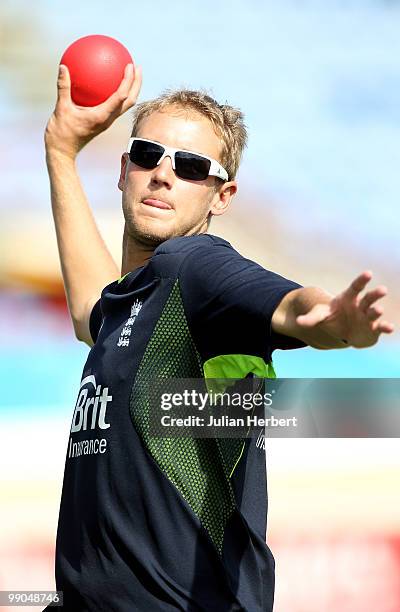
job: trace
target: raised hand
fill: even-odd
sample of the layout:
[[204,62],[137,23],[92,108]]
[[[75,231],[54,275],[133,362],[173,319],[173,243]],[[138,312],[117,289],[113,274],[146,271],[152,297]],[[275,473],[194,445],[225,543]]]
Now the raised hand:
[[362,296],[360,295],[372,277],[372,271],[365,271],[353,280],[349,287],[335,297],[328,303],[318,303],[313,306],[308,313],[297,316],[296,323],[300,326],[306,328],[317,327],[336,338],[345,340],[351,346],[361,348],[374,345],[382,333],[391,334],[394,330],[394,324],[382,319],[383,307],[375,303],[387,294],[386,286],[380,286],[367,292]]
[[75,159],[79,151],[91,140],[106,129],[121,115],[134,105],[139,94],[142,82],[142,71],[140,66],[136,67],[132,64],[128,64],[125,69],[124,76],[117,91],[101,104],[93,107],[84,107],[76,105],[71,98],[71,85],[69,72],[67,66],[60,66],[57,84],[57,101],[55,109],[47,124],[45,134],[45,141],[47,153],[54,151]]

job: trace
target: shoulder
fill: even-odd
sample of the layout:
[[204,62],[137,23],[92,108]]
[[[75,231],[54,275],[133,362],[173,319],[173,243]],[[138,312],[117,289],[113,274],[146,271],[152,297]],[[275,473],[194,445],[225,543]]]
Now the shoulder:
[[262,269],[259,264],[246,258],[242,255],[226,240],[218,236],[210,234],[203,234],[199,235],[179,237],[170,239],[161,244],[154,252],[155,258],[160,255],[166,254],[179,256],[182,263],[182,271],[190,266],[191,270],[198,268],[207,270],[207,266],[211,266],[214,269],[222,266],[226,267],[232,265],[236,268],[238,263],[240,267],[252,266]]
[[222,271],[227,272],[233,268],[237,268],[236,262],[245,260],[225,239],[209,234],[179,237],[170,239],[161,244],[155,251],[152,260],[153,265],[158,269],[169,268],[173,267],[176,271],[177,276],[182,279],[189,275],[193,283],[207,279],[212,271],[213,275],[218,276]]
[[185,255],[190,255],[193,251],[201,249],[203,251],[219,249],[234,251],[233,247],[224,239],[211,234],[199,234],[201,235],[182,236],[169,239],[158,246],[155,250],[154,255],[171,254],[181,253]]

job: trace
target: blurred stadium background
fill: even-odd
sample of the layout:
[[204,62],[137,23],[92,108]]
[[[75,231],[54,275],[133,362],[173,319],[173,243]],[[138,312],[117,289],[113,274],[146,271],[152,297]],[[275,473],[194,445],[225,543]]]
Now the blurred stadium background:
[[[320,285],[333,293],[341,290],[364,268],[374,271],[373,284],[386,284],[391,294],[384,300],[388,320],[395,321],[397,332],[368,350],[275,352],[275,364],[280,377],[400,377],[399,202],[400,86],[400,7],[398,1],[357,0],[228,1],[125,3],[113,7],[107,2],[3,0],[0,6],[0,121],[2,138],[0,176],[0,314],[1,430],[0,590],[53,589],[54,544],[68,432],[87,347],[75,340],[66,308],[56,246],[44,158],[43,129],[55,103],[56,69],[64,48],[80,36],[101,32],[123,41],[145,72],[140,100],[151,98],[167,87],[206,88],[217,100],[239,106],[245,112],[250,138],[239,177],[239,192],[230,214],[211,223],[211,231],[228,239],[239,251],[268,268],[306,285]],[[270,502],[267,539],[277,561],[276,612],[398,612],[400,608],[400,453],[397,439],[324,439],[273,440],[267,446]],[[117,182],[120,156],[129,137],[129,114],[86,148],[78,160],[82,179],[104,237],[118,262],[121,258],[122,216]]]

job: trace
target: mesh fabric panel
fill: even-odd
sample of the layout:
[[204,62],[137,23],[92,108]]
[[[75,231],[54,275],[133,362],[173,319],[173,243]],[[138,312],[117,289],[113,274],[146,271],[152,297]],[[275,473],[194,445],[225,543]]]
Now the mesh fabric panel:
[[204,376],[201,358],[192,339],[185,314],[178,281],[176,281],[166,303],[146,348],[135,379],[130,398],[130,412],[133,423],[145,446],[163,472],[179,491],[208,533],[219,553],[221,554],[225,526],[235,507],[235,500],[230,478],[231,472],[238,461],[243,449],[243,441],[239,439],[197,439],[188,437],[166,438],[153,437],[149,433],[150,400],[149,389],[154,381],[161,378],[166,380],[165,392],[168,391],[168,379],[179,378],[200,378]]

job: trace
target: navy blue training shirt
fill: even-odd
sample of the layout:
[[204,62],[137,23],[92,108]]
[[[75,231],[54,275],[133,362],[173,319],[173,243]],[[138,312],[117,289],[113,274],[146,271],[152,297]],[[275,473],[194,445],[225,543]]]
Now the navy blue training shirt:
[[255,439],[233,440],[180,438],[170,439],[150,437],[148,385],[156,378],[202,378],[207,373],[223,372],[224,364],[237,365],[238,377],[251,376],[255,366],[270,366],[273,349],[305,347],[301,341],[271,332],[271,315],[286,293],[301,286],[243,257],[224,240],[209,234],[169,239],[158,247],[147,264],[105,287],[90,316],[90,331],[94,342],[84,366],[69,436],[56,545],[56,585],[64,594],[64,609],[76,612],[168,612],[172,611],[213,612],[271,612],[274,593],[274,559],[265,541],[267,509],[265,450],[255,444]]

